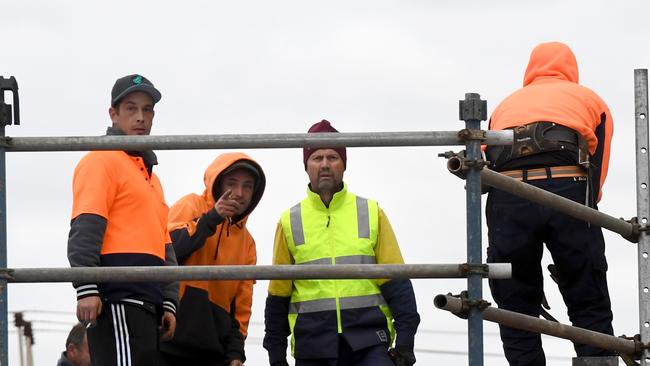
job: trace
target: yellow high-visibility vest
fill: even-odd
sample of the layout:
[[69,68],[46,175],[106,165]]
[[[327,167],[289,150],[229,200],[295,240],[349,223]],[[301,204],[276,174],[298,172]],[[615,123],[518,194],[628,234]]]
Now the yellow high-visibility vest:
[[[282,214],[281,221],[287,244],[296,265],[313,264],[376,264],[374,249],[377,243],[379,209],[376,201],[363,198],[348,192],[345,184],[343,189],[335,194],[328,208],[323,203],[319,195],[307,189],[308,197]],[[292,348],[295,344],[294,335],[294,327],[298,317],[305,314],[324,311],[335,311],[337,315],[337,326],[339,334],[343,332],[340,310],[377,307],[385,314],[391,343],[395,335],[391,312],[382,295],[376,279],[354,279],[352,280],[294,280],[289,311],[289,322],[292,334]]]

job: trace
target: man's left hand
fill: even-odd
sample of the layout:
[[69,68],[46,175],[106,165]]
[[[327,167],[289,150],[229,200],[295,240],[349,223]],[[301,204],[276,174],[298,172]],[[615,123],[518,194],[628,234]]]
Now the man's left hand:
[[229,364],[228,366],[243,366],[244,364],[239,360],[232,360]]
[[166,341],[171,340],[174,334],[176,326],[176,319],[174,314],[170,312],[165,311],[162,318],[162,323],[160,327],[160,331],[162,332],[161,336],[161,340]]

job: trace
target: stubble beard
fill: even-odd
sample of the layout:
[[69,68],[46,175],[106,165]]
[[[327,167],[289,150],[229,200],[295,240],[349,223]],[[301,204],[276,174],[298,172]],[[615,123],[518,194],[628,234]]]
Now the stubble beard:
[[318,189],[319,193],[324,194],[333,195],[335,191],[336,187],[335,183],[331,180],[327,180],[325,181],[320,181],[318,184]]

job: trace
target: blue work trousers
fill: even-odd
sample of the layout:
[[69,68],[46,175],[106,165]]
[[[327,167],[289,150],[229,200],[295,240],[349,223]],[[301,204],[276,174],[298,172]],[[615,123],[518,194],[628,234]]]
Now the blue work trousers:
[[[487,263],[512,263],[512,279],[489,281],[492,296],[500,308],[539,318],[543,296],[543,278],[541,264],[544,243],[547,247],[559,274],[558,286],[568,310],[569,319],[574,326],[612,335],[612,314],[606,279],[607,264],[605,256],[605,246],[601,228],[500,190],[492,189],[488,197],[486,211],[489,241],[487,252]],[[540,335],[500,325],[500,332],[505,354],[511,366],[521,365],[534,366],[546,365]],[[587,182],[578,178],[562,178],[531,181],[527,183],[580,203],[586,202]],[[607,356],[615,353],[586,345],[573,344],[578,356]]]
[[341,336],[339,336],[338,354],[338,358],[316,359],[296,359],[295,365],[298,366],[395,366],[389,357],[386,344],[381,344],[355,351],[352,350],[345,339]]

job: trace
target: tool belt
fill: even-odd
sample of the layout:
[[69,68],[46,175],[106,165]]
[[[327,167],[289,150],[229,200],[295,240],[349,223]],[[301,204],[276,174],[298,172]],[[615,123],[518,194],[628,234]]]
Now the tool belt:
[[[512,168],[512,161],[519,159],[523,161],[534,160],[536,155],[544,154],[551,156],[555,153],[568,154],[574,157],[569,159],[585,169],[589,168],[590,163],[588,146],[585,139],[575,131],[567,127],[551,122],[541,121],[511,128],[514,133],[514,140],[513,145],[501,146],[487,146],[486,157],[491,163],[491,168],[496,171]],[[531,164],[546,166],[561,165],[554,162],[549,162],[542,164]],[[525,166],[530,164],[521,164]]]
[[566,178],[577,178],[580,180],[587,180],[588,174],[581,166],[556,166],[554,167],[514,170],[503,171],[499,173],[521,181],[529,181],[545,179]]

